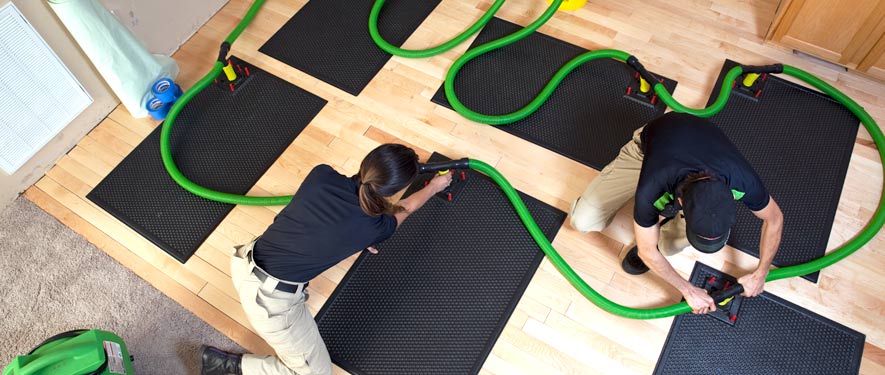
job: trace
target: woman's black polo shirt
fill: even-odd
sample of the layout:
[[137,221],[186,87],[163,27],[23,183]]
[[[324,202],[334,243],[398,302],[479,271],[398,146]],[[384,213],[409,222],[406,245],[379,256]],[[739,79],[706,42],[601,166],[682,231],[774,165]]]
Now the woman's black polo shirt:
[[294,282],[306,282],[353,254],[390,237],[395,231],[397,224],[395,217],[389,215],[369,216],[362,211],[358,198],[359,184],[352,179],[340,174],[327,165],[319,165],[312,170],[305,179],[291,201],[275,218],[273,222],[255,244],[253,255],[256,264],[276,278]]

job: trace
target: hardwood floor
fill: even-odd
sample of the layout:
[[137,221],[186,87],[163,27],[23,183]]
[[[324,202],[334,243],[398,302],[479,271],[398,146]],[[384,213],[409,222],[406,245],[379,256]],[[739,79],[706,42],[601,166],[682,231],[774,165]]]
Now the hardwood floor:
[[[434,150],[453,157],[467,156],[493,164],[519,189],[565,211],[598,172],[506,133],[466,120],[456,113],[429,102],[451,62],[466,50],[469,42],[439,56],[423,59],[392,58],[359,97],[353,96],[258,52],[258,48],[307,2],[303,0],[269,0],[234,46],[232,53],[330,102],[251,191],[250,195],[291,194],[314,164],[328,163],[343,173],[354,173],[364,155],[381,142],[396,141],[414,146],[424,158]],[[680,81],[675,97],[688,106],[704,105],[725,57],[749,64],[787,63],[805,69],[839,88],[866,108],[879,123],[885,124],[885,83],[804,58],[761,41],[778,5],[776,0],[618,0],[597,0],[574,12],[560,12],[539,31],[589,49],[616,48],[632,52],[650,69]],[[133,118],[119,106],[24,195],[166,294],[252,352],[271,353],[269,347],[250,330],[228,277],[229,248],[263,232],[280,208],[237,206],[187,264],[181,264],[85,198],[86,194],[158,124],[154,121]],[[573,289],[545,259],[485,365],[481,374],[651,374],[671,323],[671,319],[644,321],[625,319],[603,312]],[[823,271],[818,285],[797,278],[768,283],[767,290],[868,335],[861,370],[865,374],[885,374],[885,270],[885,235],[879,234],[871,243],[847,259]],[[618,258],[632,238],[629,215],[623,212],[603,234],[582,235],[565,225],[553,244],[590,285],[617,302],[632,306],[655,306],[679,301],[678,293],[653,276],[628,277],[619,269]],[[876,209],[883,186],[882,166],[868,133],[862,129],[856,144],[828,248],[834,249],[860,232]],[[181,67],[180,81],[186,88],[206,73],[217,56],[218,46],[252,2],[245,0],[232,0],[174,55]],[[405,44],[405,48],[421,48],[447,40],[478,18],[493,1],[444,1]],[[696,260],[737,275],[755,266],[757,259],[730,249],[711,255],[688,251],[670,259],[679,272],[687,276]],[[311,282],[310,310],[317,312],[355,259],[349,258]],[[538,17],[548,4],[542,1],[510,0],[496,16],[524,25]]]

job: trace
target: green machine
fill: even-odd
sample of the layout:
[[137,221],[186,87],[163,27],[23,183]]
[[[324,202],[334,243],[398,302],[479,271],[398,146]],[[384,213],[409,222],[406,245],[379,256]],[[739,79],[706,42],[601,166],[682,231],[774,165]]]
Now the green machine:
[[93,375],[134,374],[132,366],[132,360],[125,344],[121,338],[113,333],[99,330],[73,330],[56,335],[46,340],[26,355],[16,357],[3,371],[1,375]]

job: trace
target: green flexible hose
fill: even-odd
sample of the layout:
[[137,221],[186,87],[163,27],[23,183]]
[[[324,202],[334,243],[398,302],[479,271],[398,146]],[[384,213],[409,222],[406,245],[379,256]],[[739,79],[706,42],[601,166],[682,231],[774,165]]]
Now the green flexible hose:
[[[196,195],[209,200],[238,205],[273,206],[289,204],[293,196],[280,196],[258,197],[227,193],[210,189],[199,185],[188,179],[175,164],[170,145],[170,137],[175,120],[182,109],[194,96],[210,85],[221,72],[224,64],[220,61],[216,61],[209,73],[202,78],[182,95],[170,109],[161,129],[160,142],[160,149],[163,163],[171,178],[184,189]],[[224,42],[233,43],[255,16],[263,4],[265,0],[255,0],[242,20],[228,36]]]
[[614,302],[603,296],[587,284],[570,266],[553,247],[536,223],[516,191],[501,173],[487,163],[477,160],[470,159],[469,164],[470,168],[485,174],[498,184],[512,204],[527,230],[553,264],[574,287],[592,302],[607,312],[628,318],[639,319],[649,319],[666,317],[690,312],[691,308],[684,302],[666,307],[647,309],[639,309],[627,307]]
[[400,48],[387,42],[380,34],[378,27],[378,18],[386,0],[376,0],[371,11],[368,24],[371,37],[379,48],[390,54],[410,58],[421,58],[435,56],[451,49],[458,45],[482,29],[494,16],[506,0],[496,0],[478,21],[460,34],[450,40],[435,47],[421,50],[408,50]]
[[[867,226],[854,238],[836,250],[825,256],[803,264],[775,269],[770,272],[766,280],[770,281],[809,274],[818,271],[835,263],[859,249],[873,238],[885,224],[885,190],[883,190],[877,209]],[[839,90],[807,72],[795,67],[784,65],[784,73],[800,79],[818,89],[844,105],[860,120],[871,135],[877,148],[885,172],[885,137],[873,118],[858,104]]]
[[[584,62],[601,57],[630,57],[625,52],[613,50],[606,50],[594,51],[583,54],[570,61],[556,73],[549,83],[544,87],[537,97],[524,107],[510,114],[498,115],[488,115],[475,112],[466,107],[456,96],[454,88],[454,80],[461,68],[467,63],[478,56],[514,43],[530,35],[550,19],[558,9],[563,0],[554,0],[541,16],[523,29],[499,39],[486,43],[469,50],[455,61],[445,77],[444,88],[447,99],[454,110],[466,118],[474,121],[491,125],[509,124],[524,118],[534,112],[543,104],[556,88],[561,80],[572,70]],[[588,59],[587,54],[591,54]]]
[[[495,125],[511,123],[527,117],[543,104],[566,75],[582,64],[598,58],[612,58],[625,61],[630,57],[628,53],[616,50],[602,50],[587,52],[571,60],[557,72],[534,100],[518,111],[502,115],[486,115],[477,113],[465,107],[454,94],[454,79],[461,67],[477,56],[513,43],[529,35],[551,18],[563,0],[554,0],[540,18],[520,31],[470,50],[454,62],[446,77],[444,86],[448,100],[456,110],[470,120]],[[557,269],[589,300],[610,313],[633,319],[650,319],[668,317],[692,311],[685,302],[659,308],[639,309],[624,306],[607,299],[588,285],[557,252],[537,225],[513,187],[497,170],[482,161],[470,160],[469,167],[487,175],[502,188],[528,231]],[[183,95],[172,107],[161,130],[160,145],[163,162],[170,176],[187,191],[206,199],[232,204],[255,205],[286,205],[292,196],[252,197],[215,191],[198,185],[186,178],[174,163],[170,147],[171,128],[181,109],[197,94],[208,86],[221,73],[223,62],[214,63],[212,70]],[[808,274],[833,264],[853,253],[873,238],[885,223],[885,190],[877,210],[869,223],[854,239],[823,257],[804,264],[771,270],[766,281],[775,280]],[[801,69],[784,65],[784,73],[803,80],[840,102],[859,118],[872,136],[885,169],[885,138],[873,119],[862,107],[837,89]],[[503,0],[497,1],[476,24],[452,40],[437,47],[421,51],[408,51],[394,47],[383,41],[377,30],[377,18],[385,0],[377,0],[371,14],[369,25],[373,39],[388,53],[409,57],[425,57],[442,52],[456,45],[480,29],[500,7]],[[676,101],[660,83],[655,83],[654,90],[664,103],[674,110],[706,118],[715,115],[724,107],[730,95],[731,85],[723,84],[717,99],[711,106],[700,109],[689,108]],[[255,0],[243,19],[224,41],[232,44],[259,10],[265,0]],[[739,65],[727,73],[724,82],[732,82],[743,73]]]

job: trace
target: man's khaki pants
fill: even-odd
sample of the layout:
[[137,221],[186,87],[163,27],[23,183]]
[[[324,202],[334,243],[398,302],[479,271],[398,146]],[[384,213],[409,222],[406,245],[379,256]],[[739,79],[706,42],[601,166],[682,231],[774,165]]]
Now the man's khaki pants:
[[[617,212],[628,201],[635,196],[643,160],[640,136],[643,128],[635,130],[632,140],[622,147],[617,158],[607,165],[590,184],[585,191],[572,205],[570,215],[570,225],[580,232],[601,231],[609,225]],[[679,252],[689,245],[685,233],[685,221],[681,213],[661,227],[658,248],[665,255],[672,255]]]
[[247,318],[257,334],[265,340],[275,351],[277,356],[258,356],[251,354],[245,354],[242,359],[242,374],[247,375],[259,374],[302,375],[326,375],[332,373],[330,357],[316,325],[305,304],[307,296],[306,292],[288,293],[275,290],[278,280],[268,277],[263,284],[252,271],[253,267],[250,263],[248,255],[255,241],[236,249],[231,261],[231,276]]

